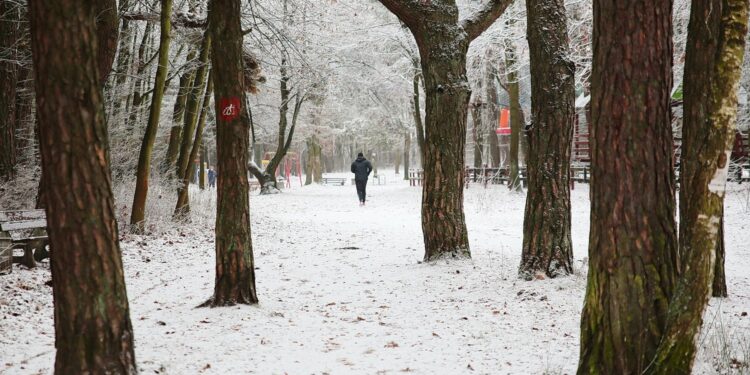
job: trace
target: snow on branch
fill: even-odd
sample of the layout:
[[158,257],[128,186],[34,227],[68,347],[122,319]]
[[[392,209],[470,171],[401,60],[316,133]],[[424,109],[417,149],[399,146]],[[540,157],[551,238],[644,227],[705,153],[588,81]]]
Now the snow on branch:
[[492,0],[482,9],[470,17],[462,21],[461,25],[468,35],[470,40],[477,38],[480,35],[496,21],[502,15],[513,0]]

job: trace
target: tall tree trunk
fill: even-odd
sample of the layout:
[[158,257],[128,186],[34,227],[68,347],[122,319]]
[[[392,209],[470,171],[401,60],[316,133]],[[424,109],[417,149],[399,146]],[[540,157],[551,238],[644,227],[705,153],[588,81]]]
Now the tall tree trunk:
[[[101,83],[97,66],[96,45],[95,8],[92,1],[61,0],[53,2],[34,0],[29,2],[43,173],[52,184],[46,184],[48,232],[52,249],[52,272],[56,341],[55,374],[136,374],[133,346],[133,338],[118,238],[108,154],[108,138],[104,112]],[[78,93],[72,96],[60,93]]]
[[250,222],[249,199],[249,186],[246,169],[249,146],[249,118],[246,108],[239,108],[246,103],[244,86],[242,32],[240,20],[241,9],[240,0],[211,0],[209,12],[209,29],[211,37],[215,40],[212,53],[213,80],[215,88],[215,112],[217,116],[217,162],[219,171],[217,185],[218,194],[216,224],[216,276],[214,294],[205,304],[211,306],[222,306],[238,304],[253,304],[257,303]]
[[17,126],[16,109],[16,93],[19,68],[17,45],[20,38],[20,26],[21,18],[19,5],[7,0],[0,2],[0,182],[9,180],[14,177],[17,160],[16,143],[16,130]]
[[522,192],[522,183],[519,171],[519,141],[521,129],[523,121],[522,110],[520,102],[520,85],[518,81],[518,67],[516,53],[512,43],[507,43],[505,52],[508,91],[510,102],[510,124],[511,130],[510,139],[509,162],[509,189],[518,192]]
[[[187,214],[190,210],[189,203],[189,184],[193,179],[194,172],[193,161],[197,159],[203,140],[203,135],[205,127],[207,114],[210,107],[210,98],[213,92],[213,71],[209,74],[208,81],[208,85],[205,92],[202,103],[202,107],[198,121],[188,159],[188,164],[186,168],[181,174],[183,177],[181,181],[181,186],[178,190],[178,198],[174,214],[177,217]],[[188,134],[183,135],[187,136]]]
[[[527,162],[528,188],[524,221],[524,236],[519,276],[528,280],[539,273],[552,277],[573,273],[573,258],[571,234],[570,173],[570,152],[575,114],[574,64],[568,59],[569,51],[565,8],[563,0],[528,0],[527,5],[528,23],[527,32],[531,59],[532,103],[532,127],[529,132],[529,158]],[[520,107],[515,117],[520,120]]]
[[155,86],[150,108],[149,117],[140,151],[136,177],[136,187],[133,200],[130,225],[137,232],[142,233],[145,228],[145,210],[148,191],[148,183],[151,170],[151,157],[160,119],[162,101],[164,94],[165,84],[168,72],[171,25],[172,0],[161,0],[161,6],[160,41],[158,65],[155,80]]
[[428,2],[406,2],[394,0],[379,0],[411,30],[419,48],[426,95],[425,142],[423,152],[424,177],[422,203],[422,225],[425,248],[425,260],[434,260],[444,257],[470,257],[470,251],[463,209],[464,171],[467,114],[470,92],[466,74],[466,56],[470,42],[483,33],[506,9],[511,0],[492,0],[476,13],[459,22],[459,12],[455,0]]
[[409,171],[411,163],[410,161],[411,141],[411,132],[407,130],[404,135],[404,146],[403,155],[404,165],[403,176],[404,180],[409,180]]
[[201,64],[196,73],[193,80],[192,89],[186,101],[186,111],[184,119],[179,156],[176,167],[176,175],[180,182],[178,190],[178,204],[175,212],[176,216],[180,216],[177,211],[182,208],[186,208],[187,200],[180,200],[180,195],[184,199],[188,195],[183,195],[182,190],[188,188],[190,180],[187,174],[191,161],[190,156],[194,138],[192,137],[199,121],[201,102],[206,86],[209,58],[211,51],[211,32],[207,30],[202,41],[199,62]]
[[[178,91],[174,106],[172,118],[172,126],[170,132],[169,142],[164,164],[164,171],[175,170],[182,137],[182,125],[184,118],[186,104],[188,96],[192,90],[192,83],[196,73],[196,69],[188,69],[180,76]],[[188,63],[195,59],[197,53],[197,49],[191,46],[185,62]]]
[[669,309],[666,332],[659,345],[655,359],[646,373],[653,374],[687,374],[691,372],[697,349],[698,338],[703,321],[703,314],[712,292],[716,252],[722,230],[723,207],[729,160],[734,139],[734,127],[737,117],[737,95],[744,56],[748,19],[748,0],[693,0],[689,25],[684,76],[684,107],[680,183],[680,217],[679,244],[681,271]]
[[670,96],[672,81],[672,1],[655,2],[643,0],[595,0],[593,24],[592,123],[591,133],[592,149],[591,220],[589,248],[589,269],[585,304],[582,312],[579,374],[640,374],[652,359],[664,331],[669,301],[673,293],[677,267],[677,252]]

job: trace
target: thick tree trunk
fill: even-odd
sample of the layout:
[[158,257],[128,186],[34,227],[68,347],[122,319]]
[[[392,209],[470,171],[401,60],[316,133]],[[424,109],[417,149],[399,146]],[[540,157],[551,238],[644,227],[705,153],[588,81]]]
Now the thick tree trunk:
[[[382,4],[397,16],[411,31],[419,48],[426,95],[426,112],[424,142],[422,163],[424,168],[422,203],[422,224],[425,247],[425,260],[434,260],[444,257],[469,257],[470,253],[463,208],[464,169],[467,113],[470,91],[466,75],[466,56],[470,42],[483,33],[506,10],[510,0],[494,0],[484,5],[482,9],[460,22],[458,7],[454,0],[435,2],[405,2],[394,0],[379,0]],[[419,83],[415,77],[415,90]],[[418,99],[414,106],[418,109]]]
[[581,349],[578,374],[640,374],[651,361],[664,332],[669,301],[673,293],[677,267],[677,254],[672,137],[670,115],[670,92],[672,80],[672,1],[655,2],[642,0],[595,0],[593,26],[592,115],[591,141],[592,145],[591,219],[588,281],[581,326]]
[[136,187],[133,200],[130,223],[134,231],[141,233],[145,230],[145,210],[148,191],[148,183],[151,170],[151,157],[160,119],[162,101],[165,89],[165,84],[168,72],[171,24],[172,0],[161,0],[161,31],[158,64],[155,80],[155,87],[151,103],[148,121],[141,146],[136,176]]
[[91,1],[62,0],[53,2],[33,0],[29,2],[43,172],[46,180],[56,182],[44,186],[48,199],[47,209],[48,233],[52,249],[52,274],[57,355],[54,369],[56,374],[136,374],[133,346],[133,338],[118,238],[108,154],[108,138],[104,112],[101,84],[97,71],[95,9]]
[[249,186],[246,169],[249,146],[249,118],[246,108],[239,108],[246,103],[244,86],[242,32],[240,20],[241,11],[240,0],[211,0],[209,12],[209,29],[211,37],[215,40],[212,53],[213,80],[215,88],[215,112],[217,116],[217,162],[219,171],[217,185],[218,194],[216,224],[216,277],[214,295],[205,304],[213,307],[239,304],[257,304],[250,222],[249,199]]
[[[164,164],[164,171],[175,170],[182,137],[182,124],[184,119],[185,109],[187,98],[192,89],[192,83],[196,73],[196,69],[188,69],[180,76],[178,91],[174,106],[172,118],[172,126],[170,132],[169,142]],[[197,49],[191,47],[186,59],[186,63],[192,61],[197,56]]]
[[429,41],[423,42],[424,49],[435,52],[427,56],[422,56],[422,70],[425,78],[427,114],[425,124],[424,174],[422,208],[422,224],[425,247],[425,260],[434,260],[445,256],[458,257],[470,257],[470,251],[463,209],[464,175],[463,167],[466,132],[467,110],[470,94],[466,77],[466,54],[469,42],[465,37],[439,34],[430,36]]
[[669,309],[666,332],[659,345],[656,357],[646,373],[653,374],[687,374],[691,372],[696,353],[705,308],[712,293],[714,279],[716,250],[721,240],[724,196],[738,106],[737,94],[744,55],[748,20],[748,0],[692,0],[688,35],[684,79],[684,107],[680,183],[680,225],[679,236],[681,271]]
[[[526,162],[527,168],[528,187],[524,223],[524,235],[519,277],[530,279],[536,274],[544,274],[550,277],[572,274],[573,270],[573,258],[571,234],[570,175],[570,152],[575,114],[574,64],[568,59],[569,51],[565,8],[563,0],[528,0],[527,5],[528,22],[527,31],[531,59],[532,101],[532,127],[529,132],[529,158]],[[520,107],[515,117],[520,120]]]
[[197,159],[203,140],[203,135],[205,127],[207,114],[210,107],[210,98],[213,92],[213,78],[214,74],[212,70],[208,78],[208,84],[202,101],[202,105],[190,152],[188,159],[189,162],[186,168],[181,174],[183,177],[181,181],[182,185],[178,190],[178,198],[174,213],[175,218],[183,217],[190,211],[189,200],[189,183],[193,180],[195,168],[193,166],[193,161]]
[[0,182],[9,180],[14,177],[17,160],[16,143],[16,130],[17,126],[16,109],[16,95],[19,67],[17,45],[20,38],[20,26],[21,18],[19,5],[7,0],[0,2]]

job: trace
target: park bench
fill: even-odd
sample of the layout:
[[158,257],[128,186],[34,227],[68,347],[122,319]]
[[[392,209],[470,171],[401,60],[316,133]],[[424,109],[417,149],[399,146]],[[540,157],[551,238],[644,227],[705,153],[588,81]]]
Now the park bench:
[[[35,267],[36,261],[40,261],[48,255],[46,248],[49,242],[46,231],[47,224],[45,210],[21,210],[17,211],[0,211],[0,274],[12,273],[12,263],[19,263],[31,268]],[[13,256],[13,249],[20,249],[24,252],[23,256]]]
[[420,169],[410,169],[408,173],[408,177],[410,186],[421,186],[423,182],[424,176],[424,171]]
[[326,185],[331,184],[337,185],[344,186],[346,181],[346,178],[340,177],[323,177],[322,179],[322,183]]

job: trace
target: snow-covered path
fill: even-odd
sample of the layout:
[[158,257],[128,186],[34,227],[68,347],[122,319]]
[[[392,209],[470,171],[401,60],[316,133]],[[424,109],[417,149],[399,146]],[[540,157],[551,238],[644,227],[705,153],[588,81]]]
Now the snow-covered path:
[[[568,278],[522,282],[515,277],[519,258],[524,199],[500,187],[485,190],[473,185],[466,193],[466,209],[473,260],[421,264],[423,253],[419,212],[421,190],[393,180],[386,186],[368,185],[368,207],[358,207],[354,186],[319,186],[293,189],[278,196],[252,196],[253,232],[260,305],[212,309],[194,308],[211,295],[213,284],[213,233],[209,226],[158,238],[123,236],[123,248],[139,366],[142,373],[183,374],[205,373],[220,374],[344,374],[353,373],[372,374],[409,372],[423,374],[574,374],[578,355],[579,318],[585,286],[585,270]],[[16,269],[11,276],[0,277],[0,370],[10,374],[51,373],[54,355],[50,289],[42,284],[48,277],[48,266],[31,271]],[[714,300],[708,315],[717,316],[739,337],[749,338],[750,318],[740,316],[750,305],[748,248],[739,246],[750,239],[744,227],[748,214],[738,192],[727,208],[728,264],[731,297],[719,304]],[[588,187],[579,184],[573,194],[573,232],[577,269],[582,267],[588,240]],[[197,207],[214,208],[212,191],[196,195]],[[699,373],[711,373],[711,355],[704,352]]]

